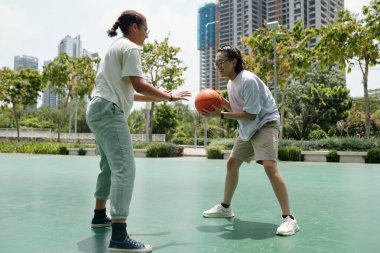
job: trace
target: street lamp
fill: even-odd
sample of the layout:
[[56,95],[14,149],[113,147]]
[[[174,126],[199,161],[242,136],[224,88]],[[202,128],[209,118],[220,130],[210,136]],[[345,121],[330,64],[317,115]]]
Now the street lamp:
[[[214,25],[219,21],[212,21],[214,22],[210,22],[205,25],[205,29],[206,41],[205,39],[206,50],[209,50],[209,88],[212,89],[212,82],[213,70],[213,66],[212,62],[213,60],[213,56],[212,51],[213,53],[213,47],[211,46],[209,46],[208,35],[208,26],[210,25]],[[205,116],[204,121],[204,147],[208,146],[207,145],[207,130],[208,126],[207,123],[207,119]]]
[[277,61],[276,44],[276,31],[279,26],[279,25],[278,21],[275,21],[267,23],[267,28],[274,31],[273,39],[274,55],[274,98],[277,105]]

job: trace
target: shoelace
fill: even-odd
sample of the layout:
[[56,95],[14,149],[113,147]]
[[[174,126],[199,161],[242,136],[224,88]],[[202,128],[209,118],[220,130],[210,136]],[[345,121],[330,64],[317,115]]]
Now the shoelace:
[[145,247],[144,244],[134,240],[132,238],[128,237],[128,241],[127,239],[128,243],[129,243],[136,247],[137,248],[143,248]]

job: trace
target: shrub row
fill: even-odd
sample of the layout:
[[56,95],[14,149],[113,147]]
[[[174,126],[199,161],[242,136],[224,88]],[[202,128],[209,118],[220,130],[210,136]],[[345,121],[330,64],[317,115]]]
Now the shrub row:
[[175,157],[182,156],[183,154],[183,147],[172,144],[162,143],[151,143],[146,146],[147,151],[146,156],[149,157]]
[[95,147],[95,144],[86,144],[70,143],[48,142],[40,142],[30,141],[26,142],[8,141],[0,141],[0,153],[18,153],[41,154],[60,154],[64,155],[68,154],[68,148],[79,148],[85,151],[84,148]]

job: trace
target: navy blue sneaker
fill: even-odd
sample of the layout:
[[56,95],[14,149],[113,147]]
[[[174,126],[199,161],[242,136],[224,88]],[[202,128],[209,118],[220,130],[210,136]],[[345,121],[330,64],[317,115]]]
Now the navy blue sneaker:
[[111,239],[109,246],[109,251],[112,252],[123,252],[138,253],[142,253],[151,252],[153,248],[149,245],[138,242],[134,240],[127,235],[127,236],[124,241],[120,242],[115,241]]
[[91,223],[91,227],[93,228],[97,228],[108,227],[112,226],[112,221],[108,216],[104,216],[106,217],[99,219],[93,218]]

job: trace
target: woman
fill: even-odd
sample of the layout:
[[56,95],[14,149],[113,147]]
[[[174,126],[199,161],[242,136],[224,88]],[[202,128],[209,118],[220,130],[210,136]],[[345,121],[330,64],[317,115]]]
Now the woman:
[[[100,164],[101,171],[98,176],[95,194],[96,202],[92,227],[103,227],[112,226],[112,234],[109,249],[120,252],[152,252],[152,247],[136,241],[129,237],[126,228],[126,220],[129,213],[129,208],[134,184],[135,172],[135,166],[132,143],[130,133],[126,119],[132,107],[134,101],[170,101],[185,100],[191,94],[187,92],[181,92],[174,94],[161,91],[144,80],[141,66],[139,46],[142,46],[149,33],[146,18],[136,11],[128,10],[122,13],[111,29],[107,31],[109,37],[113,37],[117,35],[116,29],[120,29],[123,35],[114,42],[107,51],[100,63],[96,78],[96,85],[93,99],[88,107],[86,116],[87,122],[96,139],[98,149],[101,157]],[[112,223],[106,214],[106,202],[110,197],[110,202]]]

